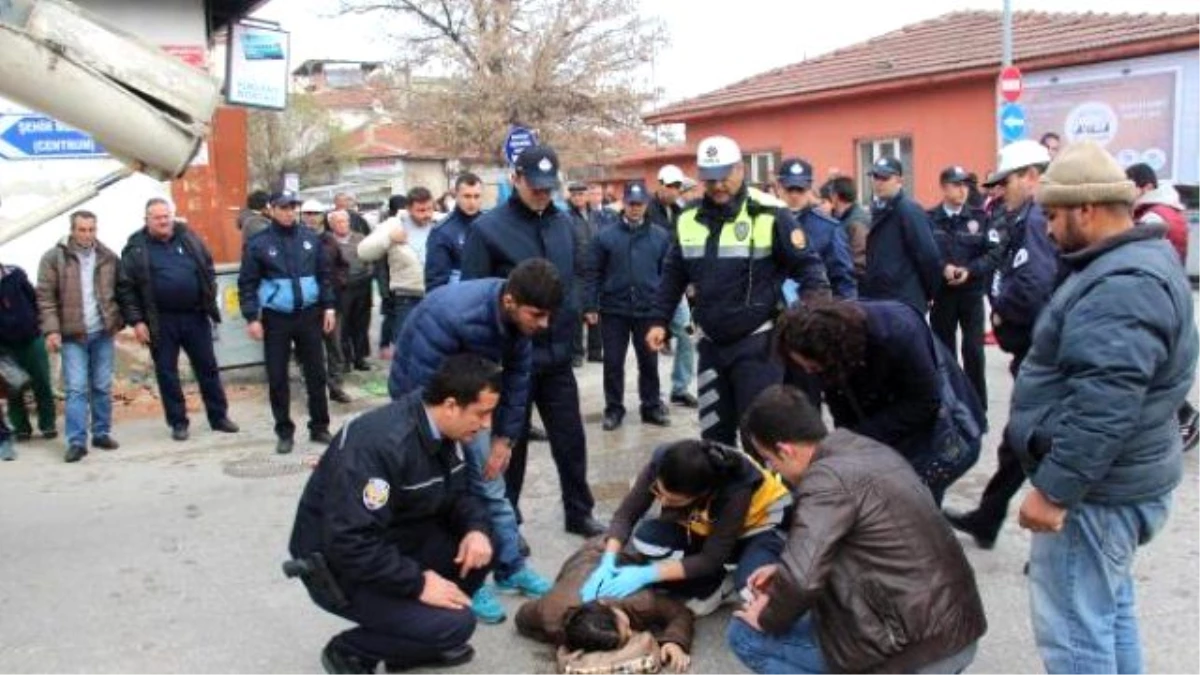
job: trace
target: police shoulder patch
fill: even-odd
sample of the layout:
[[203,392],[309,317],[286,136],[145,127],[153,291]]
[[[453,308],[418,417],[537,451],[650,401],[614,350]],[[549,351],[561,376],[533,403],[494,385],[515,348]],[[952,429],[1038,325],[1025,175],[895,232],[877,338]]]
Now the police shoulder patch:
[[1023,265],[1028,261],[1029,255],[1025,248],[1021,248],[1016,253],[1013,260],[1012,269],[1017,269]]
[[791,242],[794,247],[801,250],[807,248],[807,238],[802,228],[797,227],[792,230],[790,237]]
[[994,229],[989,229],[987,236],[988,240],[992,243],[998,244],[1000,241],[1000,235],[998,230]]
[[369,479],[363,489],[362,498],[364,506],[371,511],[378,510],[387,504],[390,494],[390,485],[385,479],[373,477]]

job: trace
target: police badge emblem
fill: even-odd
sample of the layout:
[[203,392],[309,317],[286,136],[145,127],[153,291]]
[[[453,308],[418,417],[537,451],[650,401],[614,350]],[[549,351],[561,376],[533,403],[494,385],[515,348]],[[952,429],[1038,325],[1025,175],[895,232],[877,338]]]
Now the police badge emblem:
[[807,246],[807,241],[805,233],[801,228],[797,227],[792,232],[790,238],[791,242],[796,249],[804,250]]
[[749,234],[750,224],[744,221],[740,221],[735,224],[735,235],[738,241],[745,241]]
[[379,478],[370,478],[363,489],[362,498],[364,506],[369,510],[374,511],[379,509],[386,505],[390,495],[390,485],[386,480]]

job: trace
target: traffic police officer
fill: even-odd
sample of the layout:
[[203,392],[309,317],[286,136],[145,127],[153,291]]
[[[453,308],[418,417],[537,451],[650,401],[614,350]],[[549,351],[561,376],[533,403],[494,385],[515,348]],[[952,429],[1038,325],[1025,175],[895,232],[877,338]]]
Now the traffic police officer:
[[329,673],[374,673],[382,660],[390,673],[416,668],[460,665],[472,659],[473,650],[467,643],[475,628],[470,598],[486,577],[492,556],[487,509],[469,490],[461,444],[488,428],[499,399],[502,368],[478,355],[462,354],[447,358],[426,386],[348,422],[321,458],[300,499],[288,549],[315,604],[358,625],[332,638],[322,652],[322,663]]
[[807,237],[783,202],[746,186],[741,150],[732,139],[716,135],[700,142],[697,158],[700,179],[705,182],[705,197],[684,209],[677,223],[677,243],[668,255],[655,309],[657,324],[647,333],[647,344],[654,350],[660,350],[667,339],[666,328],[688,284],[694,285],[694,317],[703,335],[698,344],[701,436],[733,446],[737,440],[738,420],[759,391],[782,380],[783,367],[771,359],[774,320],[783,307],[781,284],[789,276],[799,282],[801,297],[829,296],[829,284],[822,261],[810,247]]
[[984,292],[998,261],[996,254],[1000,241],[1000,233],[990,226],[985,212],[969,205],[968,173],[961,166],[950,166],[939,175],[944,202],[927,212],[943,263],[944,283],[935,296],[930,315],[930,324],[933,331],[953,354],[955,348],[957,328],[962,328],[961,358],[964,370],[985,409],[987,405],[984,348]]
[[297,226],[297,207],[301,202],[294,192],[284,191],[273,196],[271,202],[271,225],[248,240],[244,247],[238,281],[240,308],[248,324],[247,331],[252,339],[263,341],[270,400],[278,440],[276,451],[283,455],[292,451],[295,426],[290,417],[290,394],[288,382],[288,363],[294,346],[302,366],[308,401],[310,439],[318,443],[329,443],[329,418],[322,332],[332,333],[336,320],[335,301],[331,283],[330,265],[317,234],[307,227]]

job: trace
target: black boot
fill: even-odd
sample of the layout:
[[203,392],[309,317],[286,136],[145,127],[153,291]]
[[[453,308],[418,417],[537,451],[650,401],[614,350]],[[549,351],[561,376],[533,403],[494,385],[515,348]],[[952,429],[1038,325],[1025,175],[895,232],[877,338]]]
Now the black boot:
[[321,654],[321,663],[327,673],[334,674],[372,674],[376,672],[378,662],[369,660],[352,653],[338,645],[334,638],[326,645]]

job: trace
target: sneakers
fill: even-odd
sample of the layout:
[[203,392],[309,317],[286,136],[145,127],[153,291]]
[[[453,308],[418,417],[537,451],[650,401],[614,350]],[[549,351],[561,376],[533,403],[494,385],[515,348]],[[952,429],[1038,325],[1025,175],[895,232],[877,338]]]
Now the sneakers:
[[506,612],[489,586],[484,585],[472,596],[472,612],[480,622],[488,624],[496,624],[504,622],[506,618]]
[[523,567],[521,570],[504,580],[496,577],[495,585],[498,592],[506,594],[518,594],[531,598],[539,598],[549,592],[552,586],[551,582],[527,567]]
[[11,438],[0,442],[0,461],[12,461],[16,459],[17,455]]
[[718,588],[707,597],[690,599],[685,602],[685,606],[697,617],[702,617],[713,613],[726,602],[731,601],[737,598],[734,587],[732,575],[726,574]]

